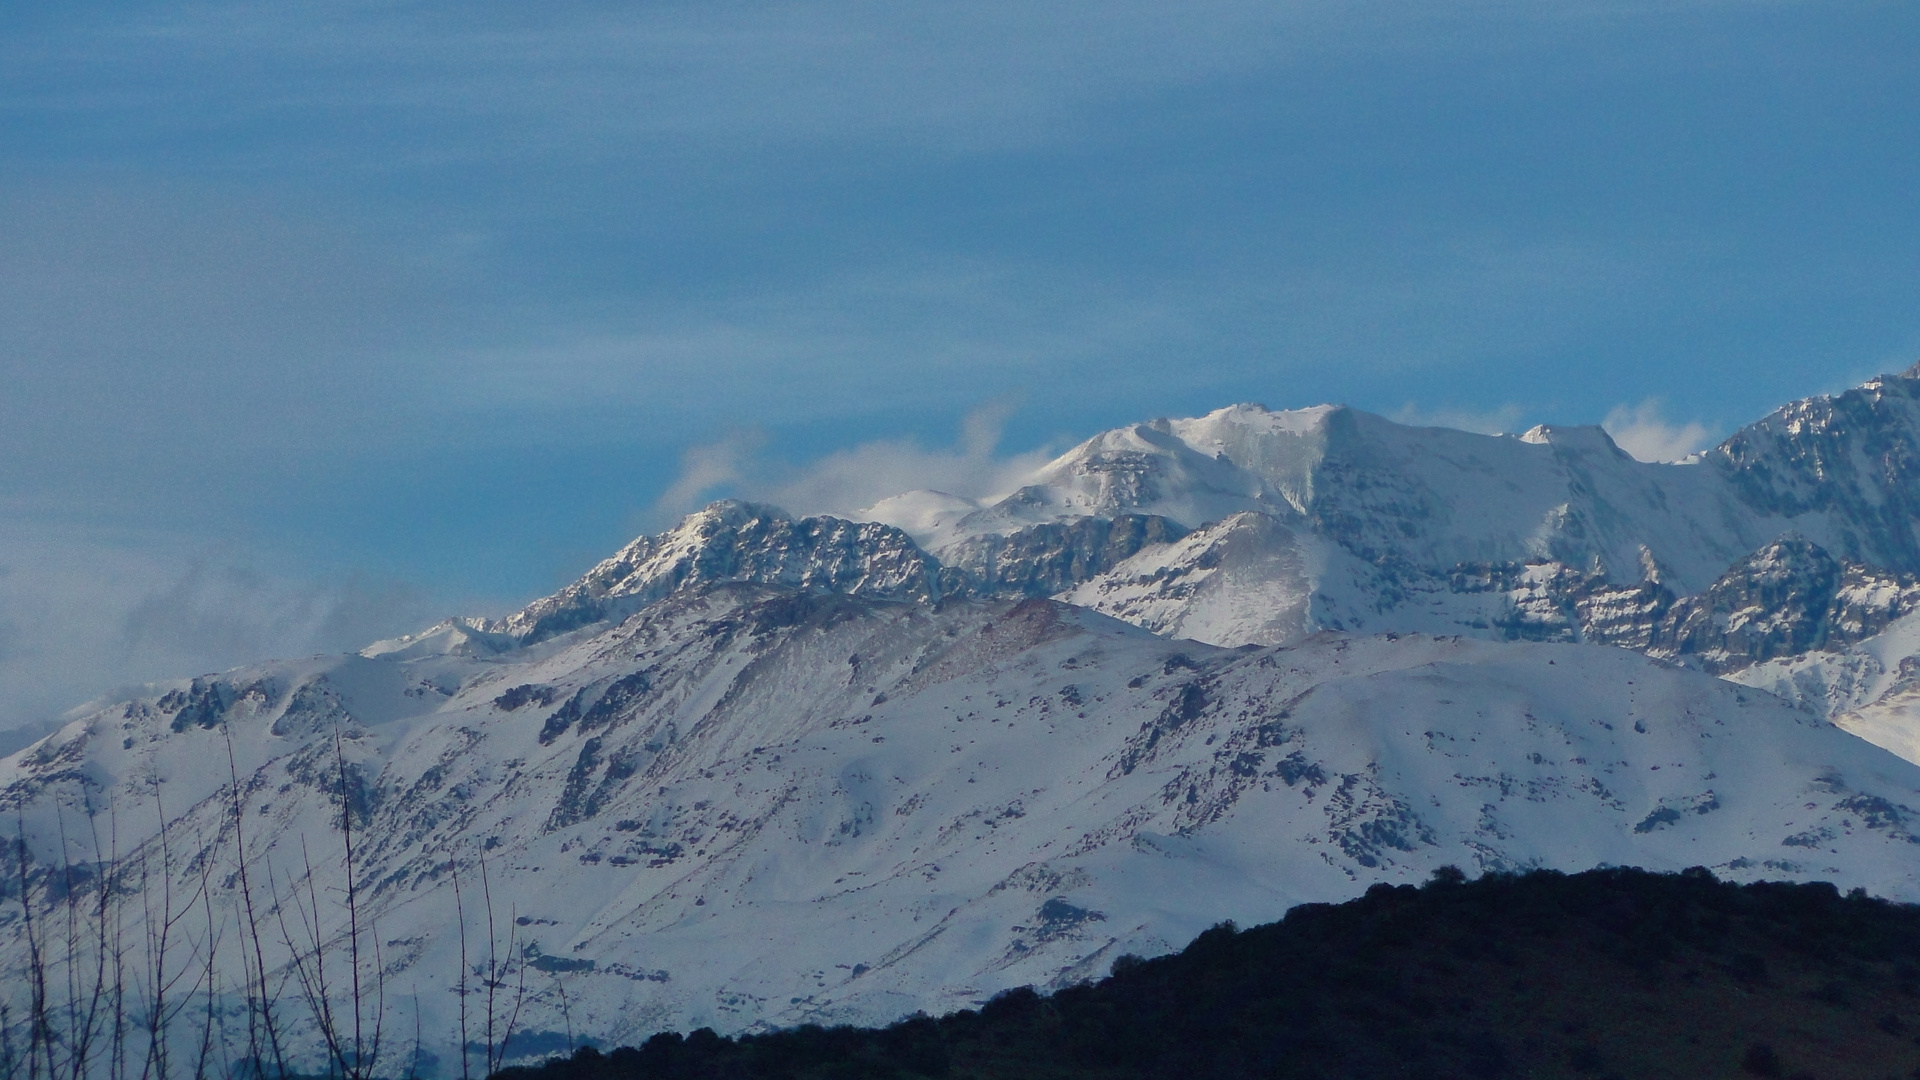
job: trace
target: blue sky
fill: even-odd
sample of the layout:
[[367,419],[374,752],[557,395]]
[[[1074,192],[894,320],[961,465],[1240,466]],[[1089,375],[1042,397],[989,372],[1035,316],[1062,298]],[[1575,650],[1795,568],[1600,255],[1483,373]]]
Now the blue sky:
[[339,648],[458,609],[498,610],[558,585],[619,543],[707,493],[683,471],[690,463],[745,489],[808,492],[811,472],[886,466],[870,483],[991,476],[995,462],[1130,421],[1254,399],[1279,408],[1336,400],[1393,416],[1497,429],[1604,420],[1679,444],[1723,433],[1789,399],[1837,389],[1920,358],[1920,9],[1907,2],[1240,3],[709,3],[84,3],[0,6],[0,727],[39,717],[125,681],[191,673],[276,653]]

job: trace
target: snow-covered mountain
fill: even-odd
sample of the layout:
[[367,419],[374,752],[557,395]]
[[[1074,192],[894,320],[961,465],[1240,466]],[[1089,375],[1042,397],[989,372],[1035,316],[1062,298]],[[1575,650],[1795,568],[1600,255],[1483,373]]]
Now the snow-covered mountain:
[[[1920,769],[1771,696],[1615,649],[1431,637],[1319,635],[1295,646],[1230,650],[1171,640],[1057,601],[967,601],[940,606],[728,584],[677,591],[619,624],[512,651],[403,649],[242,669],[96,712],[6,764],[8,794],[41,866],[99,863],[88,838],[116,833],[123,866],[141,865],[149,898],[168,876],[176,898],[207,890],[225,941],[240,941],[242,844],[259,906],[294,895],[309,859],[335,886],[317,905],[329,935],[341,936],[339,800],[353,813],[361,919],[376,925],[395,1029],[420,1028],[450,1061],[460,948],[454,877],[463,878],[470,967],[486,935],[475,897],[488,859],[496,945],[528,979],[524,1028],[632,1040],[659,1028],[866,1020],[972,1004],[1009,985],[1053,985],[1102,973],[1118,954],[1164,951],[1219,919],[1270,920],[1297,902],[1349,897],[1375,881],[1418,881],[1446,863],[1471,868],[1706,865],[1734,877],[1818,877],[1920,900]],[[282,967],[292,953],[270,923],[265,966]],[[240,984],[245,951],[228,949],[226,984]],[[229,1002],[226,1037],[238,1040],[242,1010]],[[24,966],[17,935],[6,963]]]
[[789,517],[774,507],[719,503],[659,537],[642,537],[568,589],[493,628],[523,642],[626,614],[674,589],[718,581],[750,581],[855,595],[918,600],[1056,597],[1162,633],[1224,645],[1287,643],[1318,631],[1460,634],[1498,640],[1567,640],[1622,645],[1727,673],[1753,663],[1865,639],[1914,608],[1920,549],[1911,508],[1919,506],[1920,368],[1839,395],[1789,405],[1686,463],[1640,463],[1618,449],[1601,428],[1538,428],[1514,437],[1405,426],[1348,408],[1326,406],[1280,413],[1240,404],[1191,420],[1162,420],[1099,434],[1041,468],[1012,494],[983,501],[923,490],[881,501],[856,521]]
[[[1686,463],[1642,463],[1619,450],[1599,427],[1538,427],[1514,437],[1405,426],[1352,409],[1328,407],[1282,412],[1241,404],[1189,420],[1162,420],[1097,435],[1039,470],[1030,483],[1001,498],[976,503],[934,493],[913,493],[876,504],[865,516],[904,529],[939,559],[985,536],[1013,535],[1036,525],[1126,513],[1161,516],[1192,533],[1173,546],[1151,546],[1061,595],[1158,631],[1195,635],[1218,644],[1279,643],[1318,629],[1447,633],[1502,638],[1624,640],[1618,618],[1643,586],[1665,591],[1656,620],[1674,600],[1699,594],[1776,540],[1794,535],[1841,565],[1900,579],[1920,572],[1915,510],[1920,508],[1920,368],[1839,395],[1789,405]],[[1658,637],[1649,624],[1633,633]]]
[[627,1041],[659,1028],[876,1019],[973,1003],[1009,985],[1053,985],[1099,973],[1119,954],[1171,948],[1222,917],[1249,922],[1454,863],[1475,871],[1611,863],[1830,880],[1920,902],[1920,742],[1908,721],[1920,698],[1920,557],[1911,514],[1920,371],[1782,410],[1685,464],[1641,464],[1594,428],[1540,428],[1512,438],[1404,426],[1341,407],[1277,413],[1249,405],[1097,435],[996,500],[908,492],[851,521],[722,502],[623,549],[567,588],[503,620],[460,619],[346,656],[254,665],[95,708],[0,765],[0,797],[17,818],[19,863],[0,903],[0,964],[29,968],[19,880],[56,911],[67,896],[121,897],[115,931],[148,943],[175,903],[201,906],[174,962],[210,964],[223,1046],[243,1044],[249,987],[279,987],[297,1043],[316,1053],[312,1023],[300,1021],[300,943],[350,942],[340,821],[354,842],[355,908],[396,1030],[414,1031],[452,1072],[460,1008],[482,981],[515,1000],[528,1054],[568,1031]]

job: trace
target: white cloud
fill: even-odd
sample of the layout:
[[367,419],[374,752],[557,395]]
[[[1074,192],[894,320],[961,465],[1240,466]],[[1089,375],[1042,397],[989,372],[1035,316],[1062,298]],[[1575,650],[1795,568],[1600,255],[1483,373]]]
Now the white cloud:
[[683,454],[681,472],[655,503],[657,511],[669,514],[683,513],[697,505],[707,494],[743,481],[754,466],[754,458],[765,444],[765,435],[757,430],[732,433],[713,443],[691,447]]
[[665,519],[685,513],[711,498],[731,496],[772,503],[796,514],[852,515],[887,497],[912,490],[931,489],[974,498],[1009,493],[1053,455],[1047,447],[1003,456],[999,452],[1000,435],[1014,402],[1004,398],[985,403],[964,416],[955,445],[929,448],[910,438],[874,440],[831,453],[807,463],[794,465],[760,457],[765,440],[756,433],[730,435],[713,443],[692,448],[684,455],[682,472],[655,506],[655,514]]
[[1601,425],[1621,448],[1638,460],[1649,462],[1667,462],[1679,460],[1710,445],[1718,433],[1696,419],[1680,423],[1669,421],[1663,414],[1664,403],[1658,397],[1646,399],[1636,405],[1618,405],[1608,412]]
[[229,551],[182,552],[150,537],[133,546],[74,531],[40,528],[27,532],[16,524],[0,536],[0,730],[47,721],[90,699],[149,681],[216,671],[270,658],[352,650],[385,636],[420,628],[441,614],[427,595],[407,586],[352,577],[333,581],[305,581],[261,571],[244,553]]

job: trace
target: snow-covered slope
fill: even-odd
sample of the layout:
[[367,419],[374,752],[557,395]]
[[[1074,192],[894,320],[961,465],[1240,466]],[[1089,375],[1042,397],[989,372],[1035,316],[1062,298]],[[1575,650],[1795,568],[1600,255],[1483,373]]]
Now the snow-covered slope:
[[1731,680],[1767,691],[1803,705],[1811,714],[1826,717],[1839,726],[1910,761],[1920,761],[1920,614],[1910,614],[1894,622],[1882,632],[1853,643],[1773,659],[1729,674]]
[[1171,948],[1218,919],[1269,920],[1297,902],[1349,897],[1373,881],[1418,881],[1445,863],[1471,868],[1707,865],[1734,877],[1818,877],[1920,901],[1920,770],[1769,696],[1615,649],[1422,637],[1318,635],[1292,648],[1221,649],[1167,639],[1056,601],[896,603],[763,586],[725,585],[678,591],[616,626],[509,652],[409,649],[245,669],[100,711],[0,767],[38,862],[83,861],[110,816],[119,850],[159,875],[157,812],[164,806],[177,897],[206,882],[220,920],[239,917],[237,818],[256,889],[289,894],[304,858],[337,877],[339,799],[352,803],[365,917],[377,921],[397,1029],[421,1028],[449,1061],[460,944],[453,879],[464,881],[470,952],[485,935],[473,894],[486,857],[499,940],[528,977],[523,1027],[629,1040],[663,1027],[743,1028],[808,1020],[874,1020],[974,1003],[1008,985],[1058,983],[1101,973],[1118,954]]

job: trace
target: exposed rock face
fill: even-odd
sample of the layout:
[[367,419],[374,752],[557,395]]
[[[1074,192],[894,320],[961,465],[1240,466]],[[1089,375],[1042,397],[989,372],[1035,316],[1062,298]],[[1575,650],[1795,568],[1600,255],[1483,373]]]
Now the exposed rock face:
[[539,601],[503,622],[500,628],[530,644],[598,622],[616,620],[679,589],[723,582],[747,582],[789,586],[809,591],[931,602],[941,596],[940,565],[900,529],[821,516],[796,520],[774,507],[724,500],[690,516],[671,532],[637,539],[559,593]]
[[1798,401],[1741,430],[1703,458],[1727,480],[1747,505],[1766,515],[1784,519],[1818,515],[1828,526],[1822,542],[1842,560],[1907,573],[1920,573],[1920,365],[1901,374],[1883,376],[1839,395]]
[[1656,655],[1697,656],[1712,670],[1727,670],[1777,656],[1804,652],[1827,644],[1843,569],[1823,548],[1797,536],[1773,542],[1737,564],[1706,590],[1676,602],[1666,615],[1646,650]]
[[1041,597],[1057,595],[1109,570],[1149,546],[1166,544],[1182,538],[1188,531],[1176,522],[1156,515],[1121,514],[1113,518],[1083,517],[1064,522],[1035,525],[1004,535],[990,534],[969,538],[939,552],[943,565],[942,583],[949,594],[983,597]]
[[1852,644],[1879,633],[1901,616],[1920,609],[1920,586],[1913,578],[1842,563],[1804,537],[1787,536],[1773,542],[1738,562],[1705,590],[1690,596],[1679,597],[1654,574],[1635,586],[1620,587],[1559,564],[1460,568],[1454,581],[1461,591],[1485,590],[1506,593],[1513,606],[1498,627],[1507,639],[1580,641],[1628,648],[1661,658],[1688,661],[1716,673],[1728,673],[1766,660]]
[[924,552],[905,532],[887,525],[828,517],[793,518],[775,507],[724,500],[692,515],[670,532],[636,540],[565,589],[484,630],[505,633],[528,645],[590,625],[618,620],[676,591],[724,582],[788,586],[806,591],[930,603],[941,599],[1042,597],[1058,594],[1111,568],[1146,547],[1176,540],[1187,531],[1172,520],[1150,515],[1122,515],[1113,519],[1086,517],[1031,526],[1009,534],[974,537],[943,551],[944,560]]

